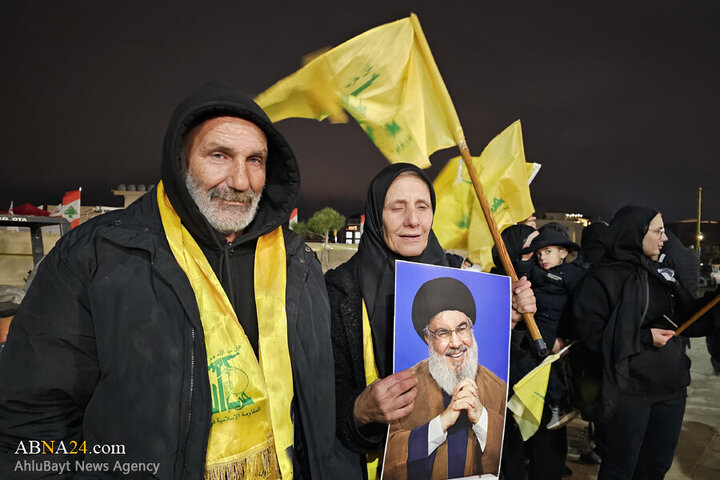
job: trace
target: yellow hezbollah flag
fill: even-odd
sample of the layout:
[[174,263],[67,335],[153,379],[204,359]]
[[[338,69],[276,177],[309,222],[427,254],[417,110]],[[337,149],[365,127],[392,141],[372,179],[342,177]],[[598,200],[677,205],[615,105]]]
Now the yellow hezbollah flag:
[[[522,138],[521,124],[518,119],[490,142],[479,157],[474,157],[473,161],[499,230],[523,220],[530,216],[534,211],[528,183],[537,172],[539,165],[526,163]],[[465,166],[460,157],[455,157],[445,166],[434,182],[437,202],[433,229],[444,249],[465,249],[471,261],[482,266],[483,270],[489,270],[493,265],[491,251],[494,243]]]
[[508,408],[512,411],[524,441],[533,436],[539,427],[541,420],[549,377],[551,364],[560,358],[570,346],[568,346],[556,354],[550,355],[540,364],[519,381],[513,388],[515,393],[507,403]]
[[433,230],[443,248],[447,250],[458,249],[467,251],[467,240],[470,217],[474,202],[476,202],[474,189],[470,181],[463,178],[463,171],[467,171],[460,156],[451,159],[448,163],[440,172],[433,183],[436,194],[436,207],[434,215]]
[[424,168],[430,166],[429,155],[438,150],[456,145],[465,139],[456,112],[416,16],[412,16],[374,28],[316,57],[299,70],[269,88],[255,99],[274,122],[291,117],[322,119],[329,117],[334,121],[343,121],[343,109],[353,116],[373,142],[392,163],[409,162]]

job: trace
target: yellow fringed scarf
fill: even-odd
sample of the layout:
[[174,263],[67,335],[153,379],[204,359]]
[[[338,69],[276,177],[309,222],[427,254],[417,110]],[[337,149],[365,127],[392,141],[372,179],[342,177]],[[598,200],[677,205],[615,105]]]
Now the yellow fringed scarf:
[[287,321],[285,307],[286,279],[286,257],[281,227],[258,238],[255,256],[254,283],[259,335],[259,363],[222,287],[202,251],[189,232],[183,227],[160,182],[157,187],[157,198],[164,230],[173,255],[191,283],[198,305],[204,333],[212,399],[211,428],[207,451],[205,478],[215,480],[230,478],[257,479],[293,479],[292,461],[288,453],[293,444],[293,429],[290,412],[293,389],[292,373],[287,338]]

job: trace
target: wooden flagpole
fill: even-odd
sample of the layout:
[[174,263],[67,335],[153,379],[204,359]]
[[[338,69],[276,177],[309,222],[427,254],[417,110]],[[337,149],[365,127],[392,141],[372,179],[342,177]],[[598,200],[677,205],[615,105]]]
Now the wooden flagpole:
[[681,333],[716,305],[720,302],[720,294],[719,294],[691,317],[690,319],[685,322],[676,330],[674,335],[677,336]]
[[[495,244],[497,248],[504,268],[513,281],[517,281],[518,277],[515,271],[506,248],[498,230],[497,225],[492,214],[490,207],[484,193],[468,147],[464,140],[458,144],[462,157],[467,169],[487,223]],[[528,313],[522,313],[523,319],[526,324],[540,356],[546,356],[548,352],[547,347],[542,337],[532,314]]]

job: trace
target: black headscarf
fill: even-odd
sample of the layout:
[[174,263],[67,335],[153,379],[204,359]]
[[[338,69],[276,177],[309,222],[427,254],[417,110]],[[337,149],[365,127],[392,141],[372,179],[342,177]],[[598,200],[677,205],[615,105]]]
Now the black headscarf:
[[646,256],[643,250],[643,239],[648,231],[650,222],[660,213],[649,207],[629,205],[621,208],[613,217],[608,228],[604,233],[602,239],[605,249],[604,261],[626,261],[656,273],[652,260]]
[[403,260],[429,264],[447,266],[448,262],[444,252],[432,230],[429,232],[427,246],[421,254],[415,257],[404,257],[391,251],[384,242],[382,217],[386,194],[391,184],[401,173],[410,171],[415,173],[427,183],[430,194],[433,213],[436,206],[435,192],[430,181],[419,167],[405,163],[396,163],[388,166],[378,173],[369,186],[365,211],[365,226],[358,248],[358,275],[360,289],[367,308],[374,339],[376,363],[381,377],[390,374],[393,343],[393,324],[395,265],[395,260]]
[[604,222],[600,221],[598,222],[594,222],[584,228],[582,232],[581,243],[581,252],[583,260],[589,264],[595,264],[604,256],[605,248],[601,240],[608,228],[608,224]]
[[[523,246],[528,236],[537,230],[531,226],[524,224],[517,224],[508,227],[502,231],[501,236],[504,243],[510,259],[515,266],[521,261]],[[492,257],[497,271],[505,271],[496,246],[492,246]]]

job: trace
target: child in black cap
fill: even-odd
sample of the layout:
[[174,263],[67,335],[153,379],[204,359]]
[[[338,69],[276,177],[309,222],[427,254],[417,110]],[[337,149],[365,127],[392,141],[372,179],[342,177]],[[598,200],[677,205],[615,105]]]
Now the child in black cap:
[[[546,344],[551,347],[554,353],[565,347],[571,329],[567,322],[566,308],[568,297],[586,270],[569,259],[570,254],[579,250],[578,245],[572,242],[564,230],[557,228],[543,228],[527,250],[533,252],[537,263],[530,271],[529,279],[532,283],[537,302],[536,322]],[[554,365],[551,370],[546,397],[546,401],[551,411],[551,417],[547,425],[550,430],[561,428],[579,413],[570,407],[567,388],[558,370],[558,366]]]

